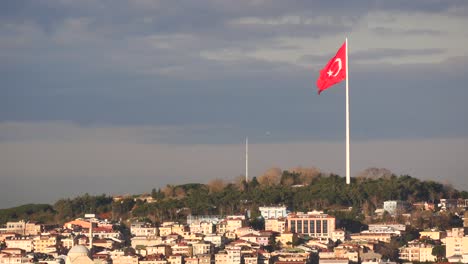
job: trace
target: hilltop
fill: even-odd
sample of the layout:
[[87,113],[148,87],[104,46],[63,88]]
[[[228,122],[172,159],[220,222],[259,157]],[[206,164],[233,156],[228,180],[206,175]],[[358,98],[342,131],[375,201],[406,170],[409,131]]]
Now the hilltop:
[[12,208],[0,210],[0,225],[9,221],[23,219],[50,224],[59,224],[91,212],[114,220],[134,218],[144,218],[153,222],[161,222],[167,220],[182,220],[188,215],[226,215],[239,213],[250,212],[254,217],[259,215],[258,206],[283,204],[293,211],[323,210],[337,214],[344,214],[363,220],[367,217],[372,216],[377,208],[382,207],[382,203],[387,200],[399,200],[411,202],[425,202],[436,203],[442,198],[468,198],[468,191],[459,191],[450,186],[432,181],[422,181],[407,175],[386,174],[372,177],[353,177],[350,185],[346,185],[344,178],[334,174],[308,173],[304,171],[283,171],[279,174],[271,172],[247,182],[240,179],[234,182],[227,183],[219,179],[213,180],[206,184],[193,183],[178,185],[168,185],[161,189],[153,189],[149,194],[112,197],[104,194],[96,196],[87,194],[73,198],[61,199],[52,205],[44,204],[30,204]]

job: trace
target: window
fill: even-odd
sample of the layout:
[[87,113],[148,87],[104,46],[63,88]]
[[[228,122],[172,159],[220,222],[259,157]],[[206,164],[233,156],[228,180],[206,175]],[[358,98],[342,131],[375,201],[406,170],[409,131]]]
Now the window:
[[314,220],[310,220],[309,224],[310,228],[310,233],[315,233],[315,221]]
[[297,232],[299,233],[303,233],[302,226],[302,220],[298,220],[297,223]]
[[291,222],[291,229],[290,227],[291,232],[295,233],[296,231],[296,220],[291,220],[290,224]]
[[304,224],[303,233],[308,234],[309,232],[309,220],[304,220]]

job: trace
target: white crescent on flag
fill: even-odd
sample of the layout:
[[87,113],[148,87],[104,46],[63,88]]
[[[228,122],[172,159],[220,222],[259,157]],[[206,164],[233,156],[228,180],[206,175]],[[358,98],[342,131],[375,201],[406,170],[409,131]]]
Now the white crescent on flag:
[[342,68],[342,62],[340,58],[336,58],[334,62],[333,62],[331,66],[332,66],[336,63],[338,63],[338,70],[334,73],[331,69],[327,72],[328,76],[331,76],[336,77],[338,75]]

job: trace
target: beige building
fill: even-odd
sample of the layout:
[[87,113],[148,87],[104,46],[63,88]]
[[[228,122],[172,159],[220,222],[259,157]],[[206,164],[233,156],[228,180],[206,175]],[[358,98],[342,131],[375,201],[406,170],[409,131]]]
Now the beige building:
[[434,230],[427,230],[423,231],[420,231],[420,235],[421,239],[423,237],[429,238],[435,240],[440,240],[446,237],[446,232],[442,231]]
[[26,253],[24,250],[18,249],[5,249],[0,251],[0,264],[22,264],[29,263],[29,258],[26,257]]
[[276,243],[277,243],[284,247],[292,246],[292,245],[297,239],[297,234],[289,232],[284,232],[286,233],[281,233],[280,235],[276,237]]
[[151,246],[155,246],[163,243],[163,241],[161,237],[155,237],[149,236],[151,237],[135,237],[131,238],[131,245],[133,248],[137,248],[137,246],[141,246],[146,247]]
[[288,226],[287,224],[288,231],[299,234],[309,235],[310,237],[319,238],[325,239],[332,238],[332,235],[335,230],[335,217],[325,214],[322,212],[315,211],[313,212],[304,213],[300,212],[291,214],[288,215],[287,220]]
[[183,256],[181,255],[172,255],[167,258],[169,264],[183,264]]
[[190,224],[189,228],[191,233],[209,234],[213,234],[215,231],[215,226],[212,222],[202,221],[198,221]]
[[257,254],[247,254],[243,256],[244,262],[244,264],[258,264],[258,261],[259,259]]
[[33,238],[34,252],[37,252],[46,253],[50,252],[51,248],[55,248],[56,251],[59,244],[59,242],[58,237],[54,235],[49,235],[45,236],[37,236]]
[[240,218],[232,218],[221,221],[217,226],[217,231],[219,234],[230,233],[236,233],[236,231],[238,228],[242,228],[244,225],[245,220],[239,217]]
[[172,254],[172,250],[170,246],[161,244],[162,245],[150,246],[146,247],[147,255],[161,255],[168,256]]
[[12,238],[8,238],[5,240],[7,248],[16,248],[25,250],[27,252],[32,252],[34,249],[33,239],[30,237],[10,237]]
[[459,256],[468,255],[468,236],[465,236],[464,233],[463,228],[454,228],[448,232],[447,233],[447,237],[445,238],[446,252],[446,257],[449,258],[455,256]]
[[193,256],[193,246],[185,243],[180,243],[175,245],[174,245],[171,247],[173,256],[174,255],[181,255],[186,257],[190,257]]
[[286,218],[280,218],[276,219],[276,218],[274,219],[265,219],[265,230],[267,230],[282,233],[286,231]]
[[408,245],[400,248],[399,251],[400,259],[409,261],[422,262],[435,262],[437,257],[432,255],[432,250],[434,246],[432,245],[427,244],[423,243],[409,243]]
[[225,244],[225,242],[226,238],[223,236],[222,235],[210,234],[211,235],[207,235],[204,237],[204,241],[206,241],[210,242],[216,247],[220,247]]
[[112,264],[138,264],[139,260],[137,256],[132,256],[128,255],[126,256],[123,251],[112,251],[110,255],[112,262]]
[[395,234],[387,233],[354,233],[356,234],[351,234],[350,236],[352,240],[365,241],[379,241],[389,243],[394,235]]
[[139,222],[135,222],[131,224],[130,229],[132,235],[135,236],[158,236],[159,232],[158,233],[158,228],[151,225],[151,224]]
[[205,241],[200,241],[200,242],[192,244],[193,251],[193,255],[195,256],[202,255],[212,254],[214,249],[213,244],[209,242]]
[[41,225],[31,222],[26,222],[22,220],[21,221],[13,222],[7,222],[6,225],[6,232],[9,233],[16,233],[24,236],[33,235],[37,235],[41,233]]

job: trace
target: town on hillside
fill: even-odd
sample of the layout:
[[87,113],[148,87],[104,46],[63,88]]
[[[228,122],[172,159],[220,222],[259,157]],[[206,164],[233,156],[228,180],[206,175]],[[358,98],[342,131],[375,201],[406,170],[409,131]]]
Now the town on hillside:
[[[102,219],[95,214],[86,214],[79,218],[66,222],[62,226],[41,224],[24,220],[7,222],[0,230],[0,264],[44,263],[51,264],[232,264],[347,264],[355,263],[366,264],[423,263],[468,263],[468,199],[440,199],[440,203],[435,204],[427,202],[410,203],[406,201],[394,200],[385,201],[373,214],[372,224],[362,225],[358,231],[347,230],[341,219],[321,211],[313,210],[306,212],[289,211],[285,205],[271,205],[259,207],[260,216],[252,217],[248,211],[232,215],[188,215],[184,221],[166,221],[156,224],[147,219],[134,218],[121,221]],[[437,215],[452,215],[439,228],[421,229],[413,218],[415,212],[428,213],[436,219]]]

